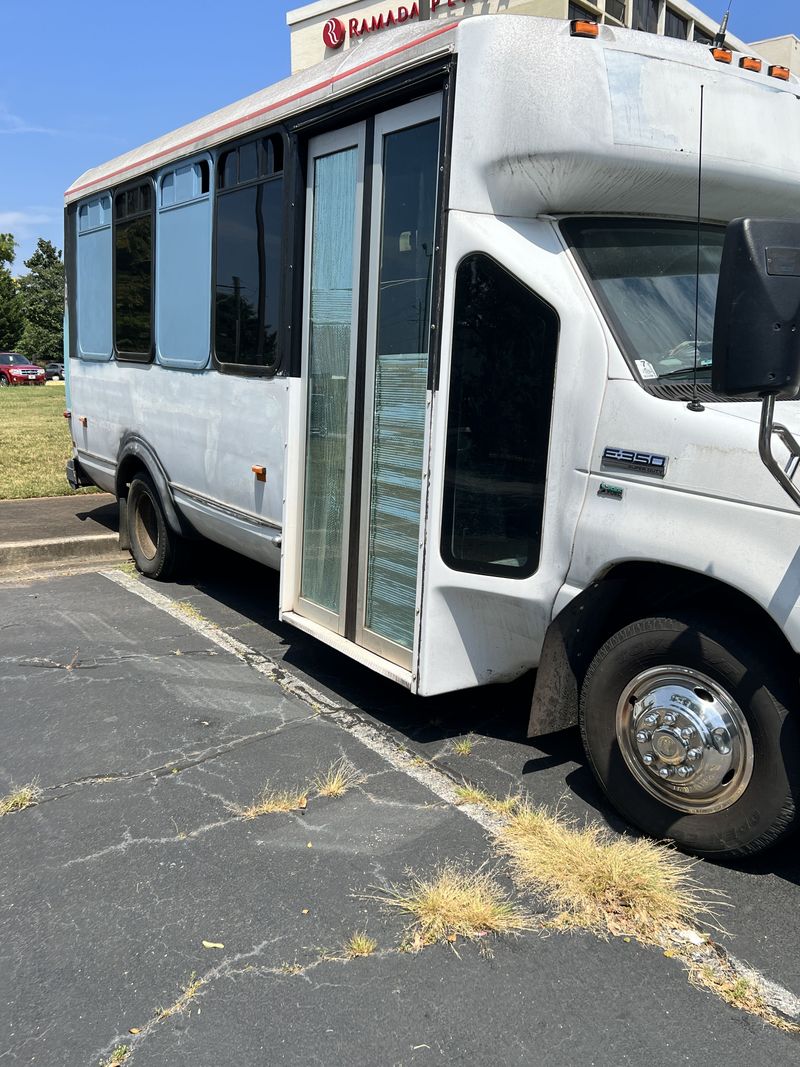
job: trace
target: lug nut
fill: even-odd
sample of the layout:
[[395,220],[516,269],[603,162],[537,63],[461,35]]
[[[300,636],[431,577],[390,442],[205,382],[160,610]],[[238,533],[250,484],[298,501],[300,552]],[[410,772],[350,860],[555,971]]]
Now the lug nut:
[[650,753],[643,755],[642,759],[645,764],[649,766],[653,763],[653,757]]
[[651,726],[658,724],[658,715],[653,713],[646,715],[644,723]]
[[650,731],[638,731],[636,734],[636,741],[641,744],[645,743],[650,739],[651,735]]
[[726,730],[722,728],[717,728],[712,732],[712,736],[715,746],[721,754],[728,754],[730,751],[730,739]]
[[687,727],[680,730],[681,736],[684,740],[688,740],[692,736],[694,732],[691,728]]
[[665,779],[669,778],[672,772],[670,767],[662,767],[658,772],[661,777]]
[[688,759],[694,761],[700,759],[702,756],[702,750],[695,748],[693,748],[688,751],[687,756]]
[[693,771],[693,769],[684,765],[683,765],[678,768],[677,773],[681,778],[685,778],[689,776]]
[[669,712],[664,715],[664,723],[668,725],[673,725],[676,721],[676,716],[671,712]]

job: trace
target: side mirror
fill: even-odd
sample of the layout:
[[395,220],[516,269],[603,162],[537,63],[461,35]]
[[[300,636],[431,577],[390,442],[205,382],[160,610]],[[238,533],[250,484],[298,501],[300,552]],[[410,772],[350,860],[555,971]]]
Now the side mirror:
[[728,225],[724,243],[717,296],[713,340],[712,386],[715,392],[722,395],[785,398],[795,398],[800,392],[800,220],[736,219]]

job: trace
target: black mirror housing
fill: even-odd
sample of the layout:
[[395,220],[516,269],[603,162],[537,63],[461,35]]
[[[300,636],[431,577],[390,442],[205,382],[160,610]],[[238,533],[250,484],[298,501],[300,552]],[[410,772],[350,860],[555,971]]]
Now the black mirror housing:
[[724,243],[717,296],[713,340],[712,387],[720,395],[794,399],[800,392],[800,220],[736,219],[728,225]]

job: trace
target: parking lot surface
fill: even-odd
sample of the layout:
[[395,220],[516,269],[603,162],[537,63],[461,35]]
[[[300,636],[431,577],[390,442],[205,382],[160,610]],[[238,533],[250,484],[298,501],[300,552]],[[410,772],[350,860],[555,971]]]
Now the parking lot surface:
[[[0,792],[37,777],[44,792],[41,804],[0,820],[0,1062],[98,1065],[124,1044],[134,1064],[539,1064],[797,1063],[800,1042],[690,986],[678,961],[628,941],[558,934],[402,951],[405,920],[375,899],[385,889],[450,858],[475,870],[485,863],[511,888],[483,828],[385,753],[404,752],[500,795],[523,786],[538,802],[562,804],[568,814],[610,819],[585,767],[574,730],[531,744],[524,739],[529,682],[436,700],[420,701],[276,621],[276,578],[267,571],[212,548],[200,553],[193,579],[164,587],[128,577],[127,584],[167,595],[185,607],[171,614],[99,573],[7,584],[0,591]],[[800,889],[794,845],[740,868],[698,864],[698,880],[729,895],[726,947],[793,993],[800,992],[797,955]],[[365,779],[341,798],[310,797],[306,808],[243,821],[231,808],[249,804],[265,785],[287,790],[305,783],[345,756]],[[235,654],[204,635],[201,617],[286,670],[264,670],[264,661]],[[372,957],[347,960],[344,945],[364,929],[378,944]],[[452,741],[463,735],[474,740],[470,753],[459,757]]]

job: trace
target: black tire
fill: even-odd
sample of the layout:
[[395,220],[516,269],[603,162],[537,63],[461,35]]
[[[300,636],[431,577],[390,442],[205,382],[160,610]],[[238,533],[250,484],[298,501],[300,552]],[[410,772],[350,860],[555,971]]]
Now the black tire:
[[0,375],[0,387],[7,387],[9,386],[9,382],[7,378],[3,375]]
[[[654,838],[672,840],[680,848],[694,854],[719,859],[745,856],[761,851],[789,833],[796,824],[800,799],[800,728],[796,680],[789,668],[788,657],[758,634],[756,625],[746,633],[724,633],[717,624],[687,615],[674,618],[646,618],[627,626],[609,639],[598,652],[588,670],[581,695],[580,723],[584,747],[594,774],[614,807],[629,821]],[[626,689],[641,672],[670,666],[696,671],[717,684],[735,701],[749,731],[752,744],[752,769],[743,791],[722,810],[686,813],[645,789],[626,762],[617,735],[617,711]]]
[[166,580],[174,573],[177,563],[181,538],[172,531],[167,522],[158,493],[150,476],[143,472],[135,477],[130,484],[128,495],[127,515],[130,550],[138,570],[150,578]]

